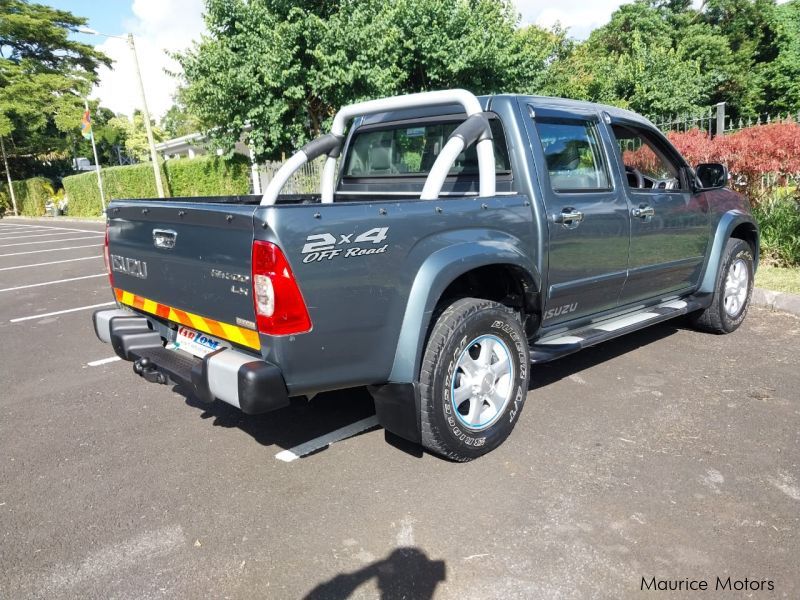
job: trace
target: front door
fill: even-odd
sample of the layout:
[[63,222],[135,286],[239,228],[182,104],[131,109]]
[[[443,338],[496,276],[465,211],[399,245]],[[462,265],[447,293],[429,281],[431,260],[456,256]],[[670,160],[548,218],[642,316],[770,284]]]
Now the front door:
[[707,200],[703,194],[694,194],[690,188],[683,160],[657,130],[636,123],[624,121],[612,121],[611,128],[616,140],[616,155],[626,176],[625,186],[629,200],[631,213],[631,237],[629,273],[619,301],[622,305],[641,301],[666,297],[698,285],[710,232],[710,226]]
[[613,146],[602,134],[598,115],[589,111],[585,113],[537,107],[529,110],[530,120],[528,124],[538,177],[547,213],[549,238],[547,288],[543,310],[543,326],[549,326],[615,308],[625,280],[628,262],[630,226],[627,202],[612,174],[609,164]]

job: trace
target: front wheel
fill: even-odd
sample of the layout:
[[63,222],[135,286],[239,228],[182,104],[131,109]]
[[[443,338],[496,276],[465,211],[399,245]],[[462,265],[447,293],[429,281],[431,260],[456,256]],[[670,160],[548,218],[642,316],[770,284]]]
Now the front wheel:
[[500,445],[510,434],[522,409],[527,393],[529,373],[529,354],[526,336],[517,314],[499,303],[486,300],[468,298],[455,301],[442,312],[434,325],[424,353],[420,379],[422,443],[426,449],[456,461],[468,461],[487,453]]
[[711,305],[706,309],[691,316],[691,324],[698,329],[713,333],[724,334],[734,332],[745,319],[752,295],[754,276],[754,259],[752,250],[749,244],[743,240],[731,238],[727,243],[722,259],[722,263]]

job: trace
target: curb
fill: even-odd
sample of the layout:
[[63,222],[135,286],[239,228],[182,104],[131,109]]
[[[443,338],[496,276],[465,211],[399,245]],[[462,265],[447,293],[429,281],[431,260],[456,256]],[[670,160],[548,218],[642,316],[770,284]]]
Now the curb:
[[98,223],[105,221],[105,216],[95,217],[72,217],[66,216],[52,217],[44,216],[40,217],[20,216],[7,215],[2,219],[10,222],[19,221],[49,221],[54,223],[63,222],[73,222]]
[[751,301],[754,305],[786,312],[800,316],[800,295],[782,292],[778,292],[759,288],[754,288]]

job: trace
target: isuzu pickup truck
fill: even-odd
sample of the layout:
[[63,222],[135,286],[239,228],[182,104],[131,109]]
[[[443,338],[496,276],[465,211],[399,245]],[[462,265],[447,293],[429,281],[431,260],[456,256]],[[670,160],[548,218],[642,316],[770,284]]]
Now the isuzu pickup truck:
[[[527,398],[531,366],[683,314],[698,328],[715,333],[732,333],[742,322],[749,306],[760,236],[746,199],[726,187],[729,175],[722,164],[689,165],[654,126],[640,115],[613,107],[554,98],[508,95],[477,97],[465,90],[445,90],[367,101],[342,108],[334,117],[331,132],[301,147],[278,171],[261,196],[115,200],[108,208],[105,253],[117,308],[94,313],[95,333],[148,382],[183,382],[202,401],[222,400],[252,414],[279,409],[292,397],[368,385],[382,427],[452,460],[467,461],[493,450],[510,435]],[[319,195],[280,195],[284,184],[301,165],[316,158],[325,161]]]

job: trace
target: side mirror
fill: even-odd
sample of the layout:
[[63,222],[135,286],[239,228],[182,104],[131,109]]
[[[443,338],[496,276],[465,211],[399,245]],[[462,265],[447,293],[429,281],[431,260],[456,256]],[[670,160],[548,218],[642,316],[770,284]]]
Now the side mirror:
[[722,188],[727,185],[729,174],[726,166],[718,163],[704,163],[698,165],[695,170],[697,184],[700,189],[713,189]]

